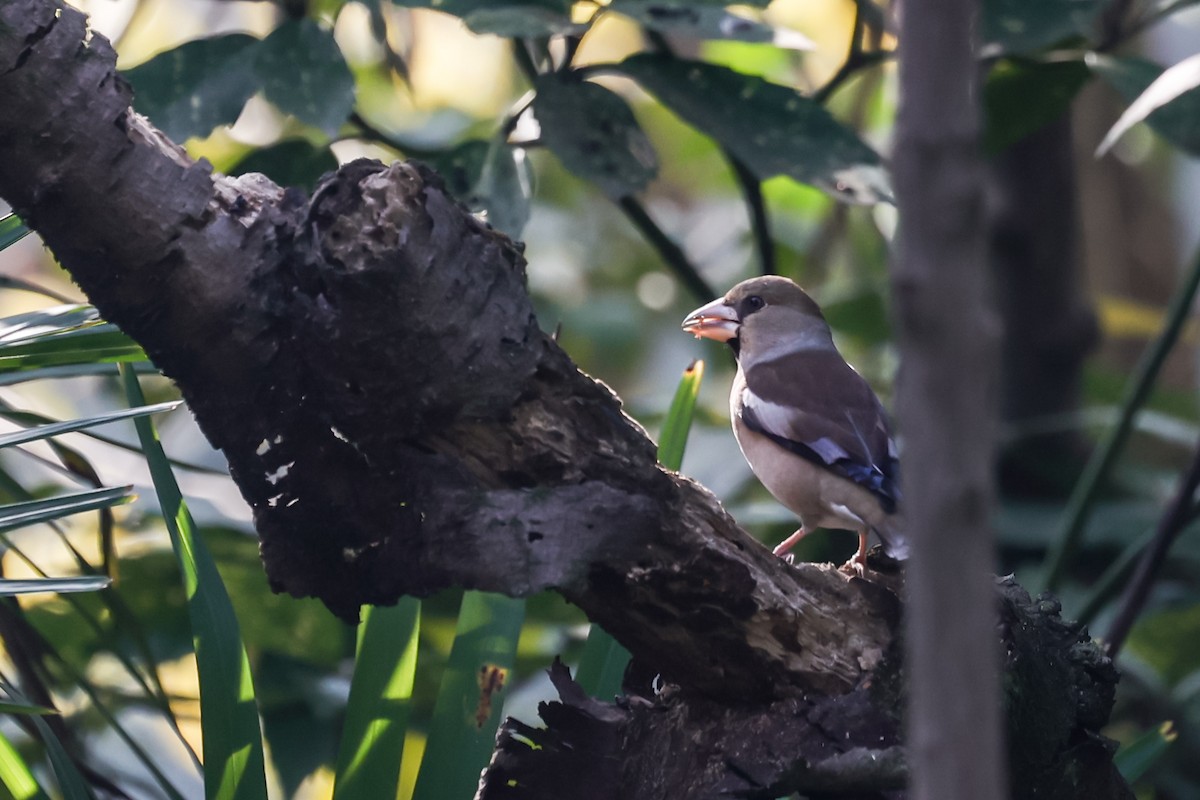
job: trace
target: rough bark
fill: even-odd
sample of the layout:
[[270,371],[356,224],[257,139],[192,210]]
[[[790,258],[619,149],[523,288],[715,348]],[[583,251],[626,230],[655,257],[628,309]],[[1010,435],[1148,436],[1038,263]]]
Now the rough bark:
[[[657,465],[653,445],[606,387],[581,373],[536,324],[526,292],[520,248],[480,223],[447,197],[436,175],[419,165],[355,162],[326,177],[311,197],[277,188],[261,177],[232,180],[192,161],[129,109],[129,89],[116,73],[109,43],[86,32],[83,16],[53,0],[10,0],[0,6],[0,192],[39,233],[105,316],[135,338],[180,388],[207,437],[226,454],[235,480],[254,513],[267,572],[276,590],[318,597],[343,618],[355,618],[359,606],[455,586],[521,595],[554,588],[603,625],[649,669],[677,687],[648,706],[671,701],[670,753],[622,739],[621,757],[644,780],[634,796],[653,796],[654,777],[677,760],[706,772],[728,771],[727,743],[707,721],[726,720],[744,733],[734,770],[758,769],[739,785],[796,785],[840,764],[804,755],[815,708],[859,710],[828,728],[865,737],[899,708],[897,576],[853,580],[824,565],[787,566],[747,536],[704,488]],[[803,716],[771,765],[758,759],[785,719],[794,719]],[[1063,719],[1076,719],[1077,697],[1065,693],[1048,705]],[[1049,746],[1037,754],[1065,771],[1080,759]],[[1109,706],[1099,683],[1086,695],[1101,710]],[[1071,726],[1077,738],[1095,732]],[[882,746],[896,742],[894,725]]]
[[[561,699],[539,705],[545,728],[535,728],[514,720],[506,721],[479,796],[483,800],[550,800],[569,796],[577,800],[605,800],[616,797],[709,798],[733,797],[776,798],[796,791],[806,797],[869,800],[903,797],[909,770],[902,746],[897,646],[871,679],[845,695],[795,697],[755,706],[729,706],[669,691],[656,695],[645,687],[626,687],[629,694],[616,706],[587,698],[560,664],[550,670]],[[1079,629],[1060,620],[1058,603],[1049,597],[1033,599],[1009,578],[996,584],[1006,669],[1016,679],[1006,682],[1005,705],[1014,746],[1010,752],[1013,797],[1113,800],[1132,796],[1111,765],[1114,743],[1094,733],[1112,699],[1116,670]],[[704,743],[699,753],[683,744],[689,737]]]
[[987,296],[983,172],[980,150],[980,85],[974,39],[978,3],[955,0],[906,0],[900,7],[901,38],[920,46],[900,48],[900,95],[894,163],[897,202],[900,210],[897,256],[893,263],[893,297],[902,367],[897,382],[897,409],[905,439],[906,515],[912,546],[908,570],[906,635],[909,681],[907,741],[912,759],[911,795],[922,800],[961,798],[996,800],[1005,796],[994,601],[981,577],[994,571],[993,543],[989,524],[994,450],[998,327]]

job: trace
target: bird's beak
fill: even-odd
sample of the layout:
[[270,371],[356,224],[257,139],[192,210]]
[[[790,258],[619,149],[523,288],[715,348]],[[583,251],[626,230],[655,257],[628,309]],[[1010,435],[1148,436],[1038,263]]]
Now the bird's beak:
[[721,342],[725,342],[737,337],[740,320],[735,310],[719,299],[697,309],[690,313],[682,323],[682,329],[700,338],[708,338]]

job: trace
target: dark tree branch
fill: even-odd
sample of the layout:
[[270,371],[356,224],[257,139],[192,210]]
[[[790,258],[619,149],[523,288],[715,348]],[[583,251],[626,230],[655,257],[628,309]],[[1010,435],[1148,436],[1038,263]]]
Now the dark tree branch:
[[[226,454],[237,485],[253,510],[266,571],[275,589],[320,598],[343,618],[355,619],[360,603],[381,604],[454,586],[523,595],[554,588],[678,689],[649,701],[677,719],[671,754],[708,770],[758,770],[736,786],[796,787],[850,773],[856,756],[840,744],[823,756],[782,751],[765,760],[775,728],[755,727],[780,709],[828,705],[826,738],[866,735],[833,712],[852,705],[873,719],[895,720],[899,703],[896,576],[852,581],[827,565],[786,566],[740,530],[706,489],[657,465],[654,446],[606,387],[579,372],[533,318],[519,248],[448,199],[437,176],[419,165],[354,162],[325,177],[311,197],[276,187],[260,175],[229,179],[192,160],[129,109],[129,88],[116,73],[109,43],[87,31],[83,16],[53,0],[13,0],[0,6],[0,192],[40,235],[105,316],[135,338],[179,386],[207,437]],[[1111,703],[1111,677],[1083,691],[1039,699],[1037,709],[1052,708],[1070,743],[1092,741]],[[625,769],[642,771],[641,795],[654,794],[653,776],[665,775],[661,749],[623,750]],[[741,759],[728,761],[717,729],[691,724],[721,711],[743,731]],[[1084,756],[1053,738],[1036,750],[1054,775],[1074,774]],[[1061,667],[1081,653],[1107,663],[1085,644],[1065,641],[1039,658]],[[1123,783],[1109,778],[1105,796],[1123,797]],[[1035,623],[1014,616],[1010,639]],[[895,772],[872,777],[880,790]],[[816,722],[806,715],[795,736]]]
[[769,218],[762,190],[762,183],[756,174],[740,159],[727,148],[722,147],[722,152],[729,164],[747,207],[751,230],[759,258],[760,274],[766,275],[777,274],[776,252],[770,228]]
[[1188,471],[1182,476],[1174,497],[1137,565],[1121,605],[1104,639],[1105,651],[1109,657],[1116,658],[1135,622],[1143,609],[1152,587],[1164,563],[1171,545],[1195,515],[1194,499],[1200,484],[1200,446],[1198,446]]
[[635,227],[655,249],[663,260],[675,273],[697,300],[706,302],[715,298],[717,294],[691,262],[680,246],[673,241],[657,224],[638,200],[632,196],[625,196],[616,201],[617,205]]

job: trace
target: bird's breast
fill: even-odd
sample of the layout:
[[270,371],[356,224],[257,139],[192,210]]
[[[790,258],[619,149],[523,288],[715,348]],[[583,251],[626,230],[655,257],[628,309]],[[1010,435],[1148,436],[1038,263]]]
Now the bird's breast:
[[844,477],[781,447],[766,437],[748,428],[735,413],[733,420],[734,433],[745,458],[758,479],[777,500],[799,517],[806,528],[819,527],[858,530],[866,525],[876,528],[885,523],[886,516],[877,500],[870,492]]

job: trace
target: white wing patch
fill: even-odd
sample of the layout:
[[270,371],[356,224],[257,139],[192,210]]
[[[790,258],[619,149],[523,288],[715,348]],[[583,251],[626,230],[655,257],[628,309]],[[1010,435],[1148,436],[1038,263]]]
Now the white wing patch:
[[786,406],[764,400],[747,387],[742,391],[742,405],[750,411],[759,425],[772,435],[794,441],[809,448],[828,464],[851,457],[847,451],[827,436],[812,440],[805,437],[796,430],[800,421],[795,411]]
[[784,406],[764,400],[748,388],[744,388],[742,394],[742,405],[751,410],[754,416],[764,428],[774,435],[791,438],[791,431],[796,417],[794,410]]

